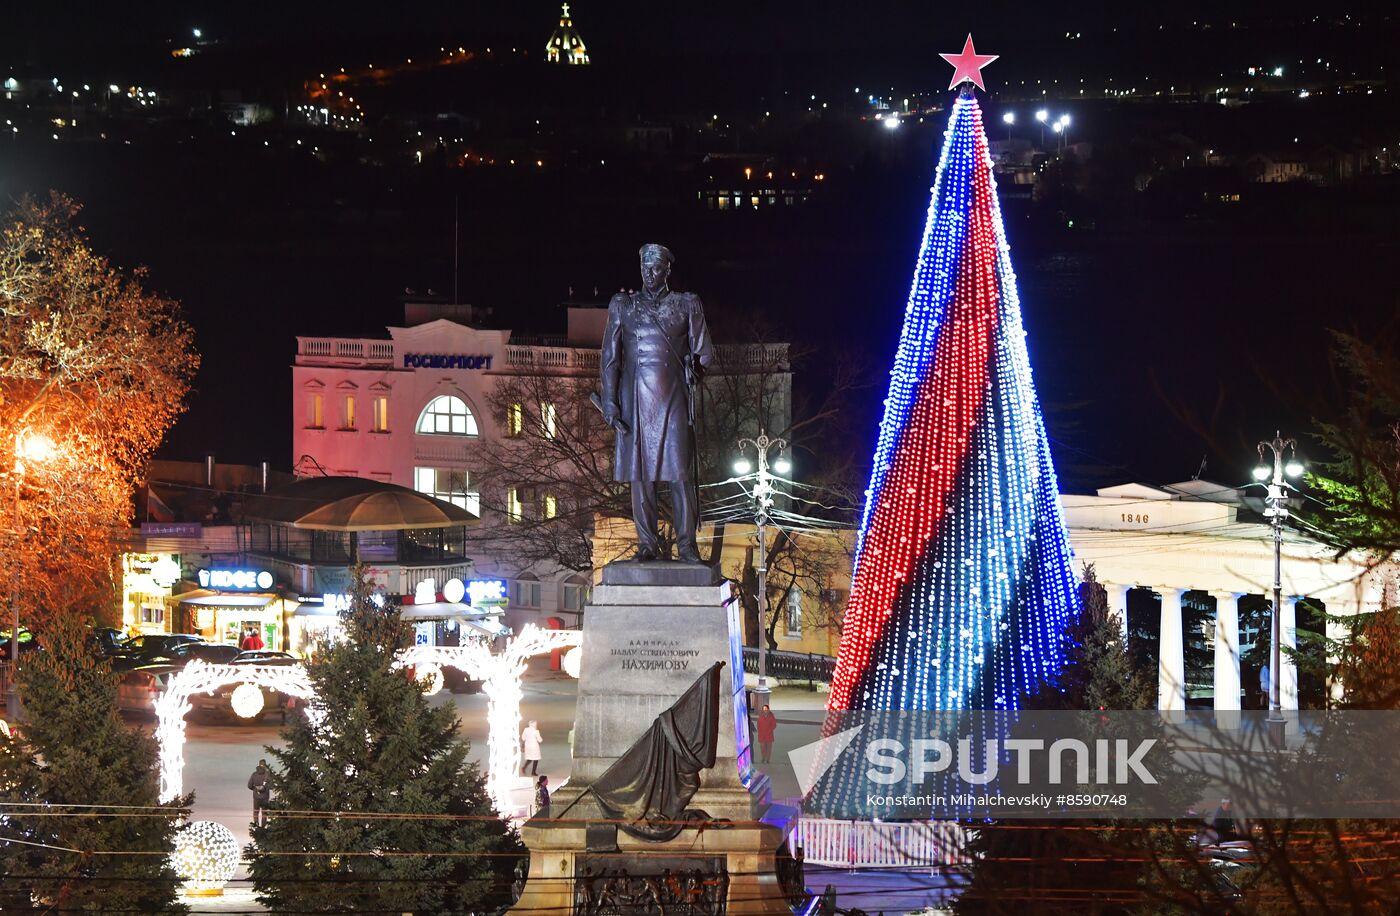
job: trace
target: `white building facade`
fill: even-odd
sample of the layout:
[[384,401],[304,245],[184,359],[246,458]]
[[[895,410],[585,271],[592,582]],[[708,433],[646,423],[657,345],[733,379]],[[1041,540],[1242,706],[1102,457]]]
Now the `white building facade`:
[[[1255,686],[1241,680],[1241,601],[1272,601],[1274,550],[1272,530],[1249,507],[1250,500],[1241,490],[1195,479],[1161,488],[1133,483],[1101,489],[1094,496],[1062,495],[1061,502],[1077,567],[1093,564],[1098,581],[1106,588],[1110,611],[1128,628],[1130,594],[1139,589],[1139,598],[1155,596],[1157,607],[1159,708],[1183,710],[1188,702],[1188,684],[1183,627],[1183,607],[1188,598],[1198,606],[1214,607],[1204,634],[1212,653],[1213,705],[1216,710],[1240,710],[1241,694]],[[1335,549],[1288,529],[1282,548],[1281,646],[1296,649],[1300,601],[1334,616],[1347,617],[1395,606],[1400,582],[1400,564],[1351,552],[1340,556]],[[1286,711],[1299,709],[1298,672],[1291,660],[1281,665],[1281,704]],[[1328,620],[1327,636],[1341,639],[1345,627]],[[1334,695],[1339,685],[1327,685]]]

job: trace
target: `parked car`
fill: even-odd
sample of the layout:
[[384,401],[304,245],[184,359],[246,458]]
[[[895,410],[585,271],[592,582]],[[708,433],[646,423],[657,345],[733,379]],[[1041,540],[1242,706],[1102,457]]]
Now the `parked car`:
[[90,635],[96,653],[99,657],[108,658],[123,653],[126,639],[120,630],[112,627],[95,627]]
[[[25,627],[21,626],[19,631],[20,649],[20,654],[26,654],[32,651],[42,650],[42,645],[35,635]],[[11,634],[9,629],[2,629],[0,633],[0,660],[8,661],[10,648]]]
[[125,672],[118,683],[117,692],[117,706],[120,711],[131,713],[155,714],[157,702],[169,685],[170,676],[180,669],[167,665],[148,665]]
[[205,643],[204,637],[197,634],[145,634],[128,639],[123,645],[122,651],[126,654],[142,657],[155,657],[165,655],[178,646],[191,643]]
[[172,647],[166,655],[173,664],[182,664],[196,658],[211,664],[227,664],[232,662],[241,654],[239,649],[235,646],[220,643],[188,642]]
[[[212,721],[233,721],[251,723],[260,722],[266,715],[279,712],[283,723],[294,699],[279,691],[260,687],[263,697],[263,706],[257,715],[251,718],[240,717],[233,711],[231,699],[233,692],[241,685],[234,683],[217,689],[210,694],[198,694],[191,699],[193,709],[205,719]],[[239,653],[229,664],[238,665],[280,666],[299,664],[300,660],[288,653],[270,650],[252,650]]]

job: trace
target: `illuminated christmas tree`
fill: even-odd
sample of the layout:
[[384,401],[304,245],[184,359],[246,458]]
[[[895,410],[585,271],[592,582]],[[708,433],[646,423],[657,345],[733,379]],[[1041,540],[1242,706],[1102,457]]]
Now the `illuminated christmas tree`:
[[[1077,589],[1058,501],[1058,488],[1027,356],[1018,298],[980,108],[970,86],[964,86],[952,107],[896,356],[861,523],[851,591],[829,709],[1010,709],[1060,669],[1063,659],[1062,633],[1077,605]],[[983,87],[978,69],[995,57],[975,54],[970,35],[962,55],[942,55],[957,67],[951,88],[968,81]]]

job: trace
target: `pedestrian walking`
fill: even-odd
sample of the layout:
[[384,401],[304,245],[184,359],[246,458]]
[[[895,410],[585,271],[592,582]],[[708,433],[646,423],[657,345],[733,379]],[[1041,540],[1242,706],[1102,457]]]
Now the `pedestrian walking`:
[[534,803],[536,816],[550,817],[550,795],[548,787],[548,779],[547,775],[540,775],[537,782]]
[[541,755],[542,735],[538,729],[536,720],[530,720],[527,726],[523,731],[521,737],[524,753],[524,759],[521,772],[523,776],[528,769],[531,775],[537,775]]
[[757,735],[760,749],[761,763],[769,764],[774,740],[777,721],[768,704],[764,704],[757,721]]
[[266,811],[270,798],[271,791],[270,784],[270,772],[265,759],[261,759],[249,779],[247,786],[252,793],[253,803],[253,826],[258,827],[263,826],[266,822]]
[[1229,798],[1222,798],[1219,806],[1214,813],[1211,820],[1211,826],[1217,844],[1227,842],[1238,839],[1236,825]]

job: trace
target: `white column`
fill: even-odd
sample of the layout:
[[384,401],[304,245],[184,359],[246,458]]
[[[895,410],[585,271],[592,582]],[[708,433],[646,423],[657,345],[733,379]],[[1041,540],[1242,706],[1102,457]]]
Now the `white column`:
[[1128,639],[1127,610],[1127,600],[1128,592],[1135,586],[1112,583],[1102,583],[1105,590],[1109,614],[1118,620],[1120,635],[1126,647]]
[[1157,589],[1161,596],[1159,655],[1158,709],[1163,710],[1179,711],[1185,709],[1186,694],[1182,621],[1182,597],[1186,588],[1162,587]]
[[1214,652],[1214,710],[1219,711],[1237,711],[1241,709],[1240,696],[1241,678],[1239,644],[1239,603],[1240,593],[1230,592],[1212,592],[1216,606],[1216,618]]
[[1282,615],[1280,621],[1281,639],[1280,704],[1283,711],[1297,711],[1299,707],[1298,702],[1298,676],[1296,664],[1288,655],[1286,650],[1296,649],[1296,604],[1301,599],[1297,596],[1284,596],[1282,603]]

